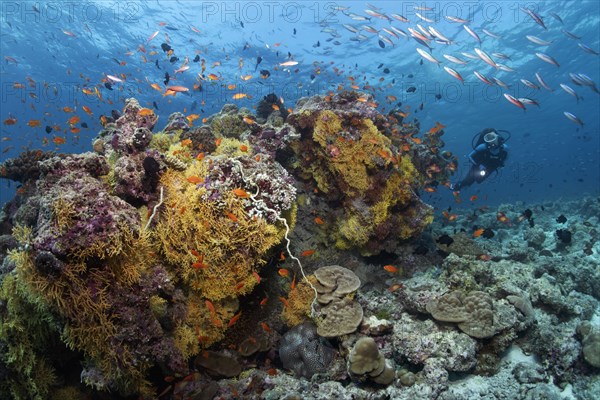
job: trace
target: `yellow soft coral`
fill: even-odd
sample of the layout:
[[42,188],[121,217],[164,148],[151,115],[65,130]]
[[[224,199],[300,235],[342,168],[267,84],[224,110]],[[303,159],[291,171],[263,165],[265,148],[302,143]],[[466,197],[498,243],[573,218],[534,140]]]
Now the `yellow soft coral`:
[[[240,197],[232,191],[220,193],[219,201],[208,200],[205,195],[207,190],[199,183],[207,178],[210,160],[195,162],[182,172],[170,170],[163,174],[160,184],[164,186],[165,194],[163,209],[153,230],[153,234],[161,254],[170,267],[176,279],[180,280],[188,293],[188,314],[183,325],[177,328],[176,340],[178,348],[186,354],[196,354],[200,347],[190,339],[194,334],[202,348],[223,339],[229,321],[237,309],[231,301],[251,292],[258,283],[257,271],[265,263],[268,251],[282,240],[285,232],[283,224],[272,224],[261,218],[247,216],[246,208],[253,199]],[[294,220],[295,207],[287,213],[288,220]],[[216,314],[209,310],[209,304],[216,309]]]
[[[4,356],[5,367],[11,372],[4,376],[1,386],[2,391],[9,391],[15,400],[28,399],[41,400],[47,398],[52,385],[56,383],[56,372],[46,358],[37,351],[41,348],[47,348],[56,344],[59,333],[56,329],[56,325],[47,307],[41,299],[30,292],[19,275],[13,274],[8,274],[4,277],[0,290],[0,300],[3,304],[4,309],[0,316],[0,340],[5,343],[6,349]],[[11,251],[8,256],[18,267],[18,263],[24,261],[24,252]]]
[[[317,115],[312,139],[321,146],[330,162],[325,165],[333,175],[341,177],[347,188],[347,194],[353,196],[363,193],[370,188],[372,170],[377,169],[375,158],[382,159],[385,165],[390,163],[392,153],[390,149],[391,141],[380,132],[370,119],[352,119],[352,127],[343,127],[341,118],[329,110],[324,110]],[[351,129],[359,132],[358,139],[354,138],[350,139],[345,137],[344,130]],[[326,191],[323,178],[319,177],[317,182],[321,190]],[[319,176],[318,169],[322,167],[317,164],[314,168],[314,176]]]
[[[282,318],[288,327],[293,327],[303,322],[311,317],[311,305],[314,299],[315,295],[314,291],[309,284],[303,279],[298,283],[294,289],[291,289],[287,300],[284,304],[282,312]],[[307,277],[307,278],[313,286],[317,281],[313,274]]]
[[231,158],[242,156],[247,154],[251,152],[251,147],[247,141],[241,141],[233,138],[221,137],[219,145],[214,152],[214,155],[224,155]]
[[[343,249],[358,248],[365,255],[370,253],[363,247],[372,239],[372,235],[380,224],[386,223],[394,216],[408,223],[396,225],[396,235],[401,239],[406,239],[414,235],[414,227],[408,222],[413,215],[414,209],[405,210],[399,217],[397,212],[393,212],[394,209],[403,208],[416,198],[412,188],[420,176],[408,156],[394,158],[401,161],[395,163],[386,180],[381,182],[377,190],[376,202],[370,206],[363,201],[356,200],[348,205],[345,218],[340,219],[337,231],[333,234],[336,240],[336,247]],[[378,129],[368,119],[363,121],[364,125],[371,134],[367,135],[369,144],[374,145],[378,137],[374,132]],[[389,149],[381,146],[377,151],[383,160],[388,160]],[[378,145],[389,145],[389,140],[385,138]],[[365,166],[365,173],[364,178],[369,182],[368,170]],[[366,159],[371,161],[373,157],[364,159],[363,165],[368,166]],[[339,173],[347,173],[351,169],[347,168]],[[354,189],[359,189],[359,185],[354,184]],[[332,120],[334,117],[328,116],[326,120]],[[362,193],[373,188],[367,187]],[[331,162],[337,165],[337,159]],[[355,168],[354,171],[360,171],[360,168]],[[341,154],[346,154],[343,150]],[[429,218],[426,223],[430,222]]]
[[340,222],[337,232],[335,233],[336,241],[336,247],[343,250],[349,249],[353,247],[360,247],[366,244],[368,241],[372,232],[372,219],[369,219],[357,214],[346,215],[346,218]]
[[206,163],[197,161],[184,172],[169,171],[164,174],[161,181],[166,190],[165,210],[161,215],[154,232],[165,259],[177,269],[177,276],[208,299],[219,300],[231,295],[237,296],[249,293],[258,282],[252,273],[265,262],[265,257],[268,250],[281,241],[283,234],[283,227],[271,224],[260,218],[252,218],[247,215],[245,209],[247,199],[240,198],[232,192],[222,194],[222,198],[220,202],[209,201],[203,198],[205,188],[197,186],[195,178],[203,179],[207,173]]
[[[132,355],[128,354],[126,349],[117,355],[112,344],[117,330],[111,310],[111,300],[108,294],[109,287],[116,284],[131,285],[138,282],[141,274],[151,261],[151,246],[147,233],[123,230],[118,248],[111,256],[105,256],[103,268],[92,267],[84,260],[71,260],[63,265],[59,274],[51,279],[34,265],[31,255],[25,251],[13,252],[11,258],[16,266],[18,280],[31,300],[35,300],[66,320],[61,333],[61,338],[69,348],[83,353],[94,361],[96,365],[107,379],[116,383],[124,390],[146,391],[149,386],[144,377],[150,365],[134,364]],[[121,364],[121,368],[114,367]]]

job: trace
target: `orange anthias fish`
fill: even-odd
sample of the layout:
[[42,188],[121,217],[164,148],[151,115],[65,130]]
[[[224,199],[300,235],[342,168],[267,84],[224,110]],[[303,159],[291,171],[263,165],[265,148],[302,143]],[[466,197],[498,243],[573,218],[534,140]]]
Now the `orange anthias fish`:
[[241,312],[242,314],[241,310],[240,312],[232,317],[228,324],[228,327],[230,327],[234,325],[239,319],[241,316]]
[[287,299],[281,296],[280,295],[279,300],[283,303],[284,307],[289,307],[289,303]]
[[473,233],[473,237],[476,238],[482,235],[485,230],[484,228],[482,228],[475,230]]
[[382,268],[386,271],[390,273],[396,273],[398,272],[398,268],[392,265],[386,265]]
[[234,195],[241,198],[250,198],[250,196],[245,190],[240,188],[237,188],[233,190]]
[[497,219],[498,221],[506,224],[510,224],[510,221],[508,217],[502,212],[497,212]]
[[389,287],[388,290],[390,292],[394,292],[399,289],[403,288],[403,286],[402,284],[396,283]]
[[310,249],[302,252],[300,254],[301,257],[307,257],[312,255],[316,252],[315,251],[314,249]]
[[256,124],[256,121],[248,116],[244,116],[243,119],[244,122],[250,125]]
[[143,108],[139,110],[138,113],[139,116],[149,116],[154,114],[154,111],[151,109],[147,108]]
[[321,218],[317,216],[314,220],[316,224],[321,225],[325,224],[325,223]]
[[61,145],[66,143],[66,142],[65,138],[59,137],[57,136],[53,138],[53,143],[57,145]]
[[175,86],[170,86],[166,88],[166,91],[169,92],[177,93],[184,92],[188,92],[189,90],[189,88],[182,86],[177,85]]
[[260,324],[262,328],[266,333],[270,333],[271,332],[271,328],[264,322],[260,322]]
[[203,179],[197,176],[191,176],[187,178],[188,183],[197,184],[203,183]]
[[205,304],[210,312],[210,313],[214,315],[216,311],[214,306],[212,302],[208,300],[205,300]]
[[232,213],[228,211],[225,211],[225,215],[232,221],[234,222],[238,222],[239,221],[237,217]]
[[41,121],[39,120],[31,120],[27,122],[27,125],[31,127],[39,127],[41,125]]
[[192,249],[191,248],[190,253],[193,255],[198,258],[200,258],[202,255],[196,250]]
[[442,129],[446,127],[445,125],[441,124],[441,123],[436,121],[435,126],[430,129],[428,133],[432,135],[437,133],[438,132]]
[[289,275],[289,270],[288,270],[284,268],[280,268],[278,271],[278,274],[282,277],[288,277]]
[[191,114],[187,116],[186,119],[191,123],[196,120],[200,118],[200,115],[196,114]]
[[456,220],[458,216],[457,214],[449,214],[449,212],[447,211],[443,211],[442,213],[443,217],[447,219],[447,220],[451,222],[452,221]]
[[158,84],[154,83],[150,84],[150,85],[153,89],[158,91],[162,93],[162,89]]

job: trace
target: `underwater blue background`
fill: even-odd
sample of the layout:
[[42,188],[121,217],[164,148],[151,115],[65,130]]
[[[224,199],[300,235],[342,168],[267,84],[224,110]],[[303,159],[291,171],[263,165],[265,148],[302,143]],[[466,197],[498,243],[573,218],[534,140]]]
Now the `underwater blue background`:
[[[438,121],[446,126],[444,138],[447,149],[459,155],[462,162],[454,182],[464,173],[472,136],[487,126],[512,131],[508,164],[498,176],[464,190],[464,196],[479,195],[478,205],[567,199],[600,194],[600,96],[588,87],[575,86],[569,79],[569,73],[583,73],[600,84],[599,56],[584,51],[577,44],[581,42],[598,52],[600,45],[600,8],[598,1],[513,1],[417,2],[379,1],[370,3],[388,16],[395,12],[411,20],[407,23],[374,17],[369,21],[353,21],[348,13],[364,14],[368,3],[356,1],[346,2],[195,2],[163,1],[138,2],[1,2],[1,121],[15,117],[16,125],[1,124],[0,161],[16,156],[24,149],[41,149],[65,152],[91,151],[91,142],[101,128],[98,116],[122,109],[125,98],[136,97],[144,107],[156,102],[160,128],[172,112],[198,113],[201,119],[219,111],[226,102],[251,107],[271,91],[284,98],[286,107],[293,107],[299,97],[336,91],[340,84],[350,91],[350,75],[361,88],[367,84],[374,88],[380,111],[386,112],[399,101],[421,122],[421,132],[426,133]],[[433,43],[433,56],[462,74],[464,85],[433,63],[423,60],[414,49],[421,46],[412,39],[391,37],[394,45],[379,46],[377,34],[360,31],[369,38],[363,41],[350,40],[358,36],[342,26],[396,27],[406,31],[417,24],[432,26],[456,43],[446,45]],[[460,52],[473,52],[474,48],[507,54],[512,60],[498,60],[517,70],[512,73],[498,71],[480,61],[470,59],[467,65],[451,64],[442,57],[442,53],[463,57]],[[171,85],[191,86],[200,82],[204,90],[165,97],[149,85],[156,82],[163,88],[164,72],[171,74]],[[450,191],[440,185],[436,193],[424,194],[425,201],[442,209],[455,204]],[[528,105],[526,112],[507,102],[502,93],[536,99],[541,107]],[[512,85],[509,90],[484,84],[472,74],[476,70]],[[481,36],[481,45],[459,25],[443,18],[448,15],[472,20],[468,25]],[[521,78],[537,83],[534,74],[538,72],[555,91],[529,89],[520,82]],[[88,126],[77,134],[69,133],[67,119],[77,114]],[[0,205],[15,194],[15,184],[0,180]],[[200,64],[191,61],[197,54],[206,61],[205,75],[215,73],[219,80],[199,80]],[[108,91],[101,81],[107,74],[127,77]],[[534,22],[520,7],[532,9],[543,17],[547,30]],[[173,64],[159,46],[167,39],[179,60]],[[560,63],[559,69],[537,58],[535,52],[547,53]],[[414,6],[432,7],[421,15],[436,21],[430,24],[416,17]],[[581,128],[563,115],[564,110],[575,114],[586,124]],[[530,34],[553,43],[548,46],[538,46],[525,38]],[[559,87],[560,82],[571,86],[582,99],[578,100]],[[81,90],[97,86],[104,101]],[[187,55],[190,69],[173,77]],[[232,94],[240,92],[250,94],[253,99],[232,100]],[[62,132],[45,133],[44,126],[60,125]],[[51,141],[56,135],[67,138],[65,144],[57,146]],[[288,51],[298,66],[282,67],[278,65],[289,60]],[[271,71],[268,80],[259,78],[261,68]],[[502,37],[498,40],[481,32],[484,28]],[[41,127],[28,127],[28,120],[41,120]],[[566,36],[561,29],[582,37],[577,41]],[[93,116],[83,112],[82,105],[90,106]],[[560,16],[565,25],[549,15],[551,11]],[[398,99],[391,104],[385,101],[390,94]],[[64,113],[65,105],[75,109],[75,113]],[[246,82],[240,78],[248,74],[254,76]],[[413,94],[405,92],[410,86],[417,88]],[[256,59],[263,58],[255,73]],[[147,43],[154,31],[160,32]]]

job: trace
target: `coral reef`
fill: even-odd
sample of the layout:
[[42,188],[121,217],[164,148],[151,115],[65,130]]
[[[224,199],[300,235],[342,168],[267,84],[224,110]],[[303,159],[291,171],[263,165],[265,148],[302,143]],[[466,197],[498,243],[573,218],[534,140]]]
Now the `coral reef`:
[[595,367],[600,368],[600,332],[593,327],[590,323],[586,321],[579,325],[576,331],[581,335],[583,348],[582,349],[583,355],[585,360],[591,365]]
[[[261,266],[265,264],[268,251],[283,239],[286,228],[278,219],[287,217],[293,227],[295,191],[282,168],[264,158],[259,161],[246,156],[235,158],[214,157],[209,160],[197,161],[182,172],[171,170],[162,175],[160,184],[165,188],[165,206],[153,231],[160,250],[166,261],[176,272],[177,279],[196,294],[190,297],[189,313],[185,327],[181,327],[178,335],[180,344],[183,337],[202,337],[202,345],[207,346],[223,338],[228,322],[239,308],[235,299],[251,292],[260,281],[259,272]],[[197,341],[189,353],[193,355],[199,351]]]
[[281,126],[289,114],[289,112],[285,109],[281,99],[274,93],[270,93],[260,100],[256,108],[257,122],[263,124],[267,123],[273,126],[277,127]]
[[341,204],[341,207],[332,207],[338,226],[333,230],[337,247],[341,249],[357,248],[365,255],[377,254],[383,250],[391,252],[400,241],[417,236],[433,220],[431,208],[423,203],[415,193],[424,180],[413,166],[410,156],[401,154],[384,133],[386,122],[384,117],[354,92],[343,92],[332,96],[317,96],[299,101],[297,109],[287,118],[287,122],[301,135],[301,139],[291,144],[296,156],[290,166],[299,178],[312,184],[330,204]]
[[248,129],[248,124],[244,122],[243,117],[249,115],[250,111],[244,108],[239,109],[233,104],[225,104],[219,113],[210,118],[210,127],[214,135],[218,137],[239,138],[241,134]]
[[47,159],[59,156],[53,152],[44,152],[40,150],[29,150],[20,154],[17,158],[6,160],[0,167],[0,177],[3,178],[24,183],[31,180],[35,180],[39,178],[41,172],[38,163]]
[[[295,216],[295,190],[285,170],[267,156],[261,159],[245,156],[238,141],[238,157],[212,156],[211,160],[191,162],[190,138],[180,139],[183,134],[200,141],[208,152],[218,149],[209,132],[190,133],[178,115],[172,115],[158,145],[151,131],[158,118],[152,111],[141,107],[134,99],[128,99],[122,114],[107,124],[97,140],[96,152],[78,155],[30,154],[3,164],[6,178],[37,180],[31,191],[13,206],[10,215],[15,243],[4,250],[12,249],[7,261],[16,275],[2,280],[2,300],[12,306],[0,314],[3,328],[0,334],[0,342],[7,347],[5,366],[13,377],[2,389],[18,398],[45,398],[53,389],[57,355],[42,350],[53,340],[55,349],[72,349],[82,357],[81,382],[94,389],[149,396],[155,390],[148,380],[149,369],[160,367],[164,374],[182,376],[188,372],[187,361],[204,347],[219,340],[240,315],[238,297],[248,293],[260,282],[259,269],[266,261],[267,251],[280,242],[286,232],[286,225],[293,227]],[[184,163],[185,168],[170,168],[169,155],[175,164]],[[53,323],[53,328],[42,334],[43,324]],[[38,322],[28,322],[22,318],[29,314]],[[29,332],[16,341],[16,331]]]
[[106,118],[92,153],[68,155],[30,151],[0,165],[0,177],[24,184],[0,214],[0,399],[135,398],[392,399],[541,398],[597,398],[600,337],[599,198],[590,198],[533,205],[503,204],[496,208],[456,208],[432,222],[432,208],[419,201],[418,192],[446,184],[457,158],[442,150],[443,125],[438,123],[421,136],[419,122],[397,108],[384,116],[377,111],[369,94],[345,92],[303,99],[287,117],[281,99],[269,94],[259,105],[256,118],[247,110],[228,105],[198,128],[182,113],[172,113],[162,132],[152,132],[159,116],[128,98],[123,111]]

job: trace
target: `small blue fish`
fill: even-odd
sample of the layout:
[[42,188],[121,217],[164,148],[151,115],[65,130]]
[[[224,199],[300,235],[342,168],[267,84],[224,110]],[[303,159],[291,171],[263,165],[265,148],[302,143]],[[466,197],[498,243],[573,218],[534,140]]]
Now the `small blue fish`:
[[561,31],[568,37],[575,40],[578,40],[582,38],[581,36],[578,36],[574,34],[563,29]]
[[561,17],[555,13],[554,12],[550,12],[549,15],[550,15],[557,20],[562,24],[564,24],[564,23]]
[[568,118],[568,119],[577,124],[581,126],[584,126],[584,124],[578,117],[571,113],[566,111],[562,113]]
[[552,57],[544,53],[535,53],[536,56],[542,60],[546,62],[556,66],[556,67],[560,67],[559,63]]
[[521,7],[521,10],[529,15],[534,21],[545,29],[547,30],[547,28],[544,23],[541,17],[537,13],[530,9]]
[[578,103],[580,98],[577,94],[572,88],[565,84],[561,83],[560,86],[565,92],[575,97]]
[[599,55],[599,53],[588,46],[582,43],[578,43],[578,46],[586,52],[590,54],[597,55]]

